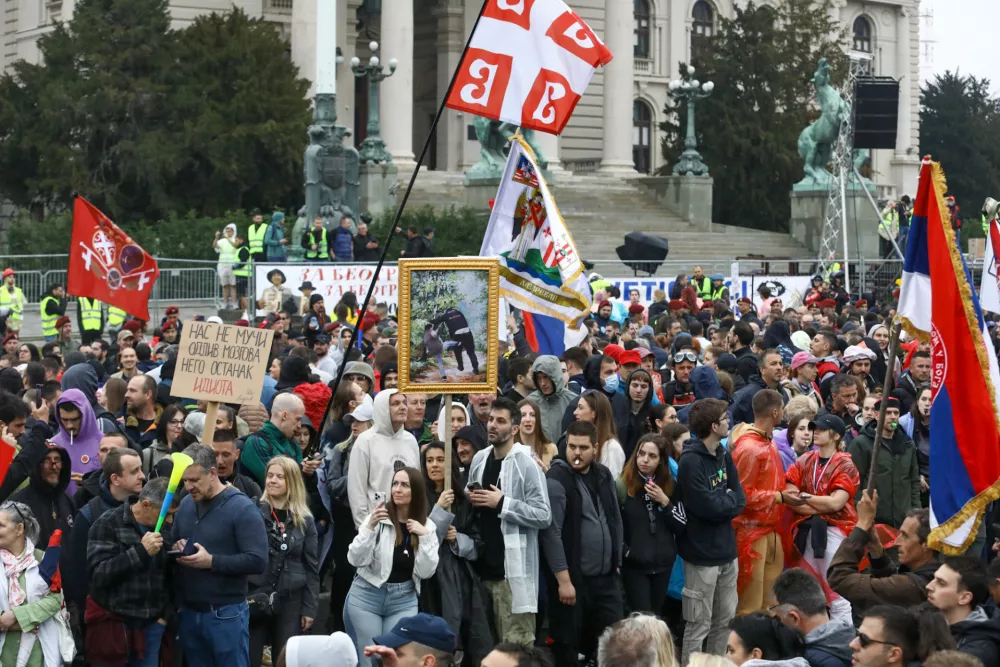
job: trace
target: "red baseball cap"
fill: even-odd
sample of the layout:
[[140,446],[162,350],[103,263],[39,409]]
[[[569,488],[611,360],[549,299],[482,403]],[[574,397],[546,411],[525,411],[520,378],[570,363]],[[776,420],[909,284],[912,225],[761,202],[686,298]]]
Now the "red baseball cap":
[[623,351],[618,360],[621,367],[627,364],[633,364],[637,365],[641,364],[641,358],[637,349]]

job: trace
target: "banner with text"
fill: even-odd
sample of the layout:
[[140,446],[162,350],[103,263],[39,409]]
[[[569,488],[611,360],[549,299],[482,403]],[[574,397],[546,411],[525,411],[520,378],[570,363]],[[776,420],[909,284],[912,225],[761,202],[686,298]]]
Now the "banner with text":
[[[805,295],[811,284],[811,276],[741,276],[734,273],[731,277],[727,277],[724,284],[730,291],[731,307],[735,307],[735,300],[745,296],[750,296],[758,307],[762,301],[757,291],[761,285],[766,285],[770,288],[772,296],[780,298],[785,308],[796,308],[802,305]],[[676,277],[650,277],[646,278],[634,277],[623,278],[607,277],[605,279],[619,288],[623,299],[627,301],[629,293],[632,289],[638,289],[640,293],[640,301],[646,305],[653,301],[654,290],[663,290],[668,296]]]
[[[254,265],[255,291],[256,298],[261,299],[265,289],[273,285],[267,275],[273,270],[279,270],[285,277],[284,287],[289,289],[294,296],[301,296],[300,286],[307,281],[311,282],[314,288],[314,294],[321,294],[324,298],[327,313],[331,313],[344,294],[350,291],[357,296],[359,304],[363,302],[365,296],[375,274],[376,264],[304,263],[300,264],[278,263],[262,263]],[[398,271],[397,266],[385,264],[379,274],[373,297],[373,303],[386,303],[390,314],[395,315],[397,308],[397,291]]]
[[259,402],[272,344],[273,331],[230,325],[218,325],[213,323],[190,321],[184,323],[184,337],[180,348],[171,389],[171,396],[236,404],[254,404]]

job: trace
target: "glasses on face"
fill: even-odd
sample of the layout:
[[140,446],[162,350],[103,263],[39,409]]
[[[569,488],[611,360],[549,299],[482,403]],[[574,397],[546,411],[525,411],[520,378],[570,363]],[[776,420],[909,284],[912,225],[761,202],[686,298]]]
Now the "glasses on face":
[[861,647],[866,648],[872,644],[877,644],[891,646],[896,646],[890,642],[872,639],[872,638],[863,633],[859,632],[857,636]]
[[697,363],[697,356],[694,352],[687,350],[683,350],[676,353],[673,358],[674,363],[680,363],[686,361],[693,363]]
[[185,423],[183,419],[179,420],[175,420],[173,419],[169,421],[169,425],[174,426],[182,427]]

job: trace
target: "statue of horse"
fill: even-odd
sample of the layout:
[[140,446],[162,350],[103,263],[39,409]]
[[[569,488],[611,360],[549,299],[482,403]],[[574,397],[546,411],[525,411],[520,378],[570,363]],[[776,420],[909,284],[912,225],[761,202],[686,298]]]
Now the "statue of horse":
[[805,177],[795,185],[796,189],[825,189],[829,187],[830,175],[826,168],[832,157],[834,144],[837,140],[842,122],[849,110],[838,92],[830,83],[830,67],[825,58],[820,58],[816,72],[811,80],[814,86],[821,111],[820,117],[802,131],[798,140],[798,151],[804,162]]

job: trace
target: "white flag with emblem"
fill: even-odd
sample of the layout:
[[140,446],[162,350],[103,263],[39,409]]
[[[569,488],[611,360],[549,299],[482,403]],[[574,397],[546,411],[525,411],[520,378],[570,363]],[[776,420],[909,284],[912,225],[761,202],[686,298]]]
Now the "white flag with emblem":
[[598,66],[611,62],[612,54],[588,25],[561,0],[487,0],[446,104],[450,108],[532,129],[555,134],[561,133]]

